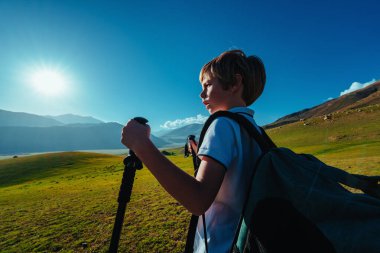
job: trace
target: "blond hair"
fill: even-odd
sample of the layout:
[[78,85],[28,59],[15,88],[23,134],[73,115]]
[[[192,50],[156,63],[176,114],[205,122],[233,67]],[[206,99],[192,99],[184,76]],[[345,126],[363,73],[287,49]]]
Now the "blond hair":
[[206,75],[218,79],[222,85],[223,89],[226,90],[236,84],[236,75],[239,74],[242,78],[243,90],[242,97],[247,106],[251,105],[262,93],[265,85],[266,79],[265,67],[261,59],[256,56],[246,56],[242,50],[231,50],[223,53],[206,64],[202,67],[199,78],[201,82]]

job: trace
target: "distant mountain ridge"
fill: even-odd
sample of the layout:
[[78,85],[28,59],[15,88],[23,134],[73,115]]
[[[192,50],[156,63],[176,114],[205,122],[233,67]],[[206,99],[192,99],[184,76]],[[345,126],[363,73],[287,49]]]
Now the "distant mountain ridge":
[[279,119],[272,123],[265,126],[266,129],[272,128],[291,123],[301,120],[310,118],[315,117],[327,115],[332,113],[352,109],[356,109],[370,105],[380,103],[380,80],[368,86],[363,88],[344,95],[340,97],[327,101],[321,104],[311,108],[302,110],[285,116]]
[[65,115],[51,116],[45,116],[45,117],[51,118],[63,123],[64,124],[94,124],[105,123],[102,121],[97,119],[90,116],[82,116],[71,114],[63,114]]
[[[104,149],[126,149],[120,142],[122,125],[118,123],[105,123],[91,117],[86,117],[70,114],[58,116],[56,117],[64,122],[62,122],[48,116],[42,116],[25,113],[0,110],[0,154],[4,155],[25,153],[58,151],[89,150]],[[153,135],[151,137],[154,144],[159,147],[167,146],[169,143]]]
[[159,137],[162,139],[168,142],[172,146],[179,146],[184,145],[189,134],[190,135],[195,135],[197,139],[198,139],[203,126],[203,124],[194,123],[194,124],[187,125],[173,130]]
[[33,114],[26,113],[20,112],[12,112],[4,110],[0,110],[0,126],[20,126],[39,127],[43,127],[58,126],[63,125],[63,123],[51,118],[46,117]]
[[102,121],[89,116],[82,116],[71,114],[67,114],[55,116],[43,116],[29,113],[21,112],[15,112],[3,110],[0,109],[0,126],[14,126],[37,127],[43,127],[60,126],[68,124],[92,124],[105,123]]
[[[101,123],[99,124],[81,124],[77,126],[72,125],[45,127],[6,126],[0,127],[0,154],[6,155],[13,154],[38,152],[59,151],[88,150],[111,149],[126,149],[120,142],[122,125],[118,123]],[[165,141],[152,135],[151,138],[154,144],[159,147],[169,144]]]

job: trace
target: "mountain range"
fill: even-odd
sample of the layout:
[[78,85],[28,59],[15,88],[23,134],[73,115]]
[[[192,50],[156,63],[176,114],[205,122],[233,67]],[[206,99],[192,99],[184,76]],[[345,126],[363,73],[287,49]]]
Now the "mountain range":
[[[13,154],[37,152],[77,150],[108,149],[121,149],[125,148],[120,142],[120,133],[123,126],[121,124],[113,122],[106,123],[92,117],[87,117],[70,114],[55,116],[43,116],[19,112],[13,112],[0,110],[0,154],[6,155]],[[325,102],[312,108],[302,110],[285,116],[263,127],[267,129],[273,128],[298,121],[321,116],[327,117],[331,114],[347,110],[357,109],[374,104],[380,104],[380,81],[378,81],[364,88]],[[151,135],[152,140],[158,148],[176,147],[184,145],[188,135],[193,133],[198,139],[203,125],[201,124],[191,124],[183,127],[172,130],[159,136]]]
[[[55,116],[43,116],[20,112],[13,112],[0,110],[0,155],[4,155],[39,152],[81,150],[114,149],[126,149],[120,142],[120,136],[123,125],[113,122],[106,123],[92,117],[87,117],[70,114]],[[153,135],[151,137],[154,144],[159,147],[167,146],[171,144]]]
[[102,121],[89,116],[82,116],[71,114],[67,114],[56,116],[43,116],[22,112],[13,112],[2,110],[0,108],[0,126],[15,126],[38,127],[44,127],[61,126],[69,124],[94,124],[105,123]]

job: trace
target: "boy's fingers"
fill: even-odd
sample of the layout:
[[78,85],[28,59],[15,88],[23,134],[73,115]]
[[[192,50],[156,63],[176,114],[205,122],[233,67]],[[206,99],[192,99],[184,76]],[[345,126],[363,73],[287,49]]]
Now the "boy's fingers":
[[130,119],[122,129],[121,134],[121,143],[125,145],[126,146],[134,145],[135,141],[136,143],[136,138],[140,138],[146,136],[149,138],[150,134],[150,126],[147,124],[142,124],[137,121],[138,120]]

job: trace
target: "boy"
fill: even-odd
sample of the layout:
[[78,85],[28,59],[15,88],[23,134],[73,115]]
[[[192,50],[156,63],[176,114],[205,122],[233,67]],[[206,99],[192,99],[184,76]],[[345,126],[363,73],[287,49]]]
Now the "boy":
[[[226,252],[230,250],[233,238],[243,206],[243,202],[247,191],[249,175],[251,170],[243,164],[245,153],[252,151],[256,158],[261,154],[260,148],[253,140],[244,141],[248,138],[242,138],[243,133],[237,123],[227,118],[218,118],[210,126],[205,136],[204,141],[198,152],[201,161],[196,178],[184,172],[162,155],[149,138],[150,128],[131,119],[123,129],[121,143],[133,150],[166,190],[170,194],[187,209],[195,215],[205,214],[207,233],[208,252]],[[223,53],[205,65],[202,69],[200,75],[200,80],[202,87],[201,98],[203,103],[210,114],[223,110],[227,110],[244,115],[256,126],[253,117],[253,111],[247,108],[262,94],[266,78],[263,62],[257,57],[253,56],[247,57],[241,50],[231,50]],[[205,246],[202,221],[200,218],[194,242],[194,252],[205,252]]]

